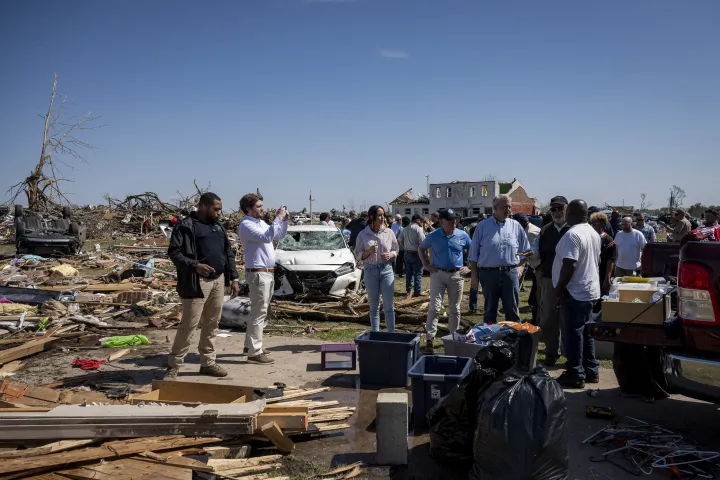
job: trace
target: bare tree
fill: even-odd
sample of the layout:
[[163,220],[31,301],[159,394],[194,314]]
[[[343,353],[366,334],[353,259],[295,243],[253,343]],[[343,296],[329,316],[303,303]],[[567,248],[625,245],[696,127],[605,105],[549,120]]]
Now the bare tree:
[[76,160],[85,161],[80,152],[85,149],[93,149],[91,145],[75,136],[80,132],[101,127],[96,122],[102,117],[93,115],[89,112],[78,117],[73,117],[65,111],[68,101],[67,95],[57,95],[58,77],[55,73],[48,110],[44,115],[38,113],[39,117],[44,119],[43,139],[39,161],[26,178],[8,189],[11,199],[8,203],[12,203],[23,193],[27,196],[28,206],[31,210],[44,211],[51,210],[64,203],[70,203],[61,189],[61,182],[72,182],[64,176],[60,169],[61,165],[70,168],[73,167],[61,158],[65,157]]
[[685,191],[681,188],[673,184],[671,191],[670,196],[668,200],[669,204],[669,211],[671,212],[677,209],[682,207],[684,199],[686,195]]
[[348,202],[348,208],[351,210],[355,210],[355,202],[353,198],[350,198]]
[[640,196],[641,200],[639,208],[639,210],[643,212],[647,210],[651,207],[651,203],[647,201],[647,197],[646,193],[641,193]]

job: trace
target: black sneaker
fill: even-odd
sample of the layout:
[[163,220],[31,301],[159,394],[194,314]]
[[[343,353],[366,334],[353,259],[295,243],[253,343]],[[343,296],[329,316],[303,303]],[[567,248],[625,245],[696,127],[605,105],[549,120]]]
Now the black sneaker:
[[585,380],[580,378],[575,377],[571,375],[564,371],[556,380],[563,388],[574,389],[581,389],[585,388]]
[[555,366],[557,363],[557,357],[555,356],[546,356],[546,358],[543,363],[544,366],[549,367]]
[[585,382],[595,384],[599,383],[599,374],[590,373],[586,373]]

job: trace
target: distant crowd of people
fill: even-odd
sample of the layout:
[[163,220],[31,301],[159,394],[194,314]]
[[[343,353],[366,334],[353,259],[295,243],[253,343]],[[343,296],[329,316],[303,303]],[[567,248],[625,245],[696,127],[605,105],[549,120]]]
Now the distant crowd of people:
[[[353,210],[337,227],[328,213],[320,214],[320,223],[340,229],[363,267],[372,331],[379,331],[381,302],[387,331],[395,331],[395,281],[404,277],[406,294],[420,296],[424,270],[430,272],[430,293],[424,350],[432,354],[443,298],[448,295],[448,327],[452,333],[459,328],[465,278],[470,277],[469,305],[472,312],[477,311],[479,291],[484,297],[483,317],[486,324],[495,324],[501,303],[507,321],[519,321],[519,292],[524,279],[532,280],[529,304],[532,312],[532,322],[540,326],[545,347],[545,365],[555,365],[560,353],[560,340],[568,361],[558,381],[565,387],[577,388],[599,381],[599,367],[588,325],[602,295],[608,294],[613,277],[637,275],[644,247],[656,240],[656,229],[646,224],[644,214],[622,218],[614,212],[610,218],[581,199],[569,201],[563,196],[553,197],[541,228],[531,223],[525,213],[512,213],[512,200],[507,194],[493,198],[493,216],[478,222],[466,232],[459,216],[451,208],[432,214],[429,220],[419,215],[388,217],[384,208],[376,204],[358,215]],[[177,269],[177,290],[182,300],[183,316],[169,356],[165,378],[176,378],[189,350],[192,332],[200,326],[199,352],[201,360],[200,373],[222,378],[228,373],[216,363],[214,340],[218,328],[226,286],[237,296],[241,286],[228,234],[218,221],[223,201],[210,192],[201,195],[197,209],[182,216],[173,230],[168,253]],[[263,345],[263,331],[270,318],[270,303],[274,293],[275,243],[287,235],[288,211],[282,206],[271,223],[266,222],[262,195],[246,194],[239,203],[244,215],[237,232],[245,253],[245,278],[248,284],[251,307],[244,350],[250,364],[265,365],[275,363]],[[672,240],[720,240],[717,211],[707,210],[703,227],[694,228],[684,211],[678,210],[672,223]]]

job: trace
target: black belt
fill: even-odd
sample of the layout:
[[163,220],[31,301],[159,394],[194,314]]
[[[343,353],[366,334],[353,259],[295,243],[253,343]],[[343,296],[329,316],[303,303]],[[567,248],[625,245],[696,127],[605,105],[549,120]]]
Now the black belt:
[[481,270],[490,270],[509,271],[518,267],[516,266],[518,265],[512,265],[510,266],[487,267],[477,267]]
[[459,271],[463,267],[449,269],[436,267],[439,270],[445,272],[451,273],[455,273]]

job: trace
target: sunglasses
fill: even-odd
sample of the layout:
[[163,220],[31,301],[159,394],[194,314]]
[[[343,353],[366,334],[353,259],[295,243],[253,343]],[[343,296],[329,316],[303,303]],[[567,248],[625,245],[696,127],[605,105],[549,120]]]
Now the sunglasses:
[[559,206],[555,207],[551,207],[550,211],[553,212],[562,212],[566,209],[565,208],[564,206]]

